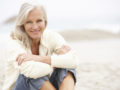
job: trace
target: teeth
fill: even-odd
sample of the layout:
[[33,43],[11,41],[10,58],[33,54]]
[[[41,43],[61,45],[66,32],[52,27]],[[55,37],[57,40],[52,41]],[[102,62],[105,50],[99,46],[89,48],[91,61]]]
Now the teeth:
[[33,33],[39,33],[41,31],[37,30],[39,31],[30,31]]
[[37,31],[30,31],[33,32],[39,32]]

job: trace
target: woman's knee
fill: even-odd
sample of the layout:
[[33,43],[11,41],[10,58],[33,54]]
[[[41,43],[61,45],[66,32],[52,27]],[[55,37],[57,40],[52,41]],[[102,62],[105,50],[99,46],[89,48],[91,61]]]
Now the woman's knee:
[[56,88],[50,83],[52,82],[46,81],[45,81],[40,89],[41,90],[56,90]]
[[66,69],[56,68],[52,74],[50,78],[50,80],[52,83],[56,88],[57,89],[59,89],[60,85],[64,79],[66,76],[67,78],[68,73],[70,73],[71,77],[72,80],[73,78],[73,82],[76,83],[76,70],[72,69]]
[[75,83],[74,80],[73,76],[71,72],[67,72],[67,74],[64,78],[62,82],[60,84],[59,90],[74,90],[75,85],[73,84]]
[[58,80],[60,80],[61,83],[65,77],[69,74],[70,74],[72,78],[73,78],[75,83],[76,83],[76,70],[74,69],[60,69],[56,72],[58,72],[58,78],[57,76]]
[[75,69],[66,69],[68,73],[69,72],[71,74],[74,80],[74,82],[75,84],[77,80],[76,71]]

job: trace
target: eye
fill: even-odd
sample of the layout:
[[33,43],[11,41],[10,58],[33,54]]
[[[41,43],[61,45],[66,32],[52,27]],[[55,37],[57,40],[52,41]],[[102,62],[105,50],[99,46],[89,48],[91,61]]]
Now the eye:
[[27,21],[26,24],[28,24],[33,23],[31,21]]

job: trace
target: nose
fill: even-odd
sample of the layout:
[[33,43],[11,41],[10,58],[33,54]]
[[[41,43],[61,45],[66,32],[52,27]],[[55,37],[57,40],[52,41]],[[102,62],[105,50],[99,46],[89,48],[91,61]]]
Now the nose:
[[38,25],[35,23],[33,23],[32,28],[33,29],[38,29]]

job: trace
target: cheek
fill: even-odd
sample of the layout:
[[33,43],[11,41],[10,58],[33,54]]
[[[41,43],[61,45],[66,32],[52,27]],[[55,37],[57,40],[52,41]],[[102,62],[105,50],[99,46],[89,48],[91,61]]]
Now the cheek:
[[30,30],[31,26],[27,25],[25,25],[24,28],[26,33],[28,33]]
[[30,25],[24,25],[25,30],[29,30],[31,27]]
[[41,24],[41,29],[44,30],[46,26],[45,23],[46,22],[42,23]]

